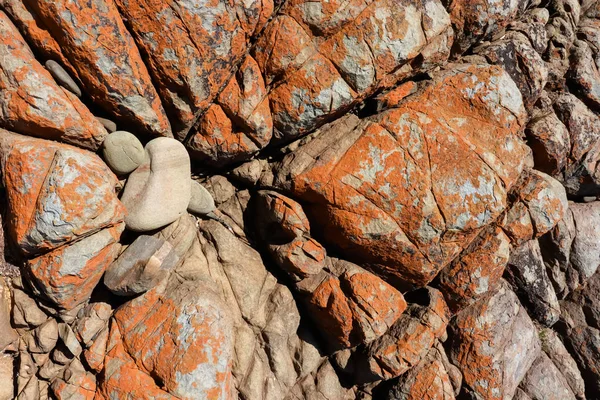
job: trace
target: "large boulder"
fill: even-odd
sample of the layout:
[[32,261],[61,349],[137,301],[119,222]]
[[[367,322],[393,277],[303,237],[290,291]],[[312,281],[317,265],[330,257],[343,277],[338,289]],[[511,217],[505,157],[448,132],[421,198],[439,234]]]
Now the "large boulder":
[[86,237],[103,228],[113,226],[123,221],[125,214],[125,209],[118,199],[114,190],[117,180],[115,176],[96,154],[54,142],[31,138],[0,130],[0,162],[2,166],[2,178],[8,202],[7,229],[11,239],[19,248],[22,253],[30,256],[51,250],[68,243]]
[[[232,381],[231,371],[234,348],[233,328],[231,317],[227,308],[207,284],[199,281],[180,282],[175,279],[155,288],[121,306],[114,314],[114,324],[112,329],[118,330],[123,346],[140,370],[161,382],[161,387],[176,398],[185,399],[212,398],[219,399],[229,399]],[[110,381],[102,385],[111,385]]]
[[516,182],[523,168],[529,151],[520,138],[526,115],[519,90],[507,74],[498,67],[478,65],[460,65],[439,74],[420,91],[408,97],[397,107],[363,120],[351,116],[341,119],[318,132],[313,139],[285,157],[275,168],[274,186],[286,190],[305,203],[305,209],[313,226],[321,230],[324,243],[333,246],[346,257],[371,265],[372,269],[394,281],[408,282],[420,285],[430,282],[441,269],[457,256],[480,230],[494,221],[507,206],[507,192]]

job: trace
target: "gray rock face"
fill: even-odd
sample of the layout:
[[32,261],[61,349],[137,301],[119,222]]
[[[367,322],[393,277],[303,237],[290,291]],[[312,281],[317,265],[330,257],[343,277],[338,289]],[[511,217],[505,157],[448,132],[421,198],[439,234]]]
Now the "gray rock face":
[[131,133],[124,131],[116,131],[109,134],[103,143],[102,149],[104,159],[113,172],[118,175],[125,175],[131,173],[145,161],[146,154],[140,141]]
[[531,367],[521,383],[520,387],[528,396],[531,400],[575,400],[576,398],[560,371],[544,352],[541,352],[537,359],[533,363]]
[[191,194],[190,171],[190,159],[185,147],[177,140],[169,138],[158,138],[153,140],[146,145],[147,158],[128,178],[121,200],[128,212],[125,222],[128,229],[140,232],[149,231],[160,228],[173,222],[186,213]]
[[104,285],[113,293],[120,296],[131,296],[143,293],[151,289],[168,276],[180,260],[175,252],[172,245],[168,242],[151,236],[141,235],[107,268],[104,277]]
[[520,304],[516,295],[512,292],[507,284],[503,283],[496,292],[485,297],[459,313],[449,326],[450,338],[447,347],[450,361],[462,370],[464,378],[465,390],[473,394],[474,398],[491,399],[512,398],[519,384],[539,354],[541,348],[537,330],[524,308]]
[[575,361],[563,344],[558,335],[551,329],[540,330],[540,338],[542,345],[542,349],[562,374],[566,380],[573,394],[579,399],[585,399],[585,384]]
[[570,261],[572,265],[580,274],[584,280],[589,279],[596,271],[600,263],[600,202],[592,202],[594,203],[576,204],[571,204],[571,208],[576,232],[572,245],[570,256]]
[[542,256],[538,242],[536,240],[527,242],[518,248],[513,250],[511,254],[505,276],[507,280],[511,283],[522,300],[534,318],[544,325],[551,326],[558,321],[560,314],[560,308],[556,294],[548,277],[546,271]]

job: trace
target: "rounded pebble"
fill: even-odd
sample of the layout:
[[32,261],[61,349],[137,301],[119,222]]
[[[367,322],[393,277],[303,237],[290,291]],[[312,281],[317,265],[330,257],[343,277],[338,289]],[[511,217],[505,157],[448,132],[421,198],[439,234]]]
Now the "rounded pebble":
[[191,196],[190,201],[188,207],[188,212],[196,214],[205,215],[215,210],[216,206],[214,200],[212,196],[199,182],[192,180],[191,183]]
[[113,132],[117,131],[117,127],[116,123],[108,119],[96,116],[95,117],[104,127],[109,133],[113,133]]
[[78,97],[82,97],[82,91],[76,83],[62,66],[56,62],[52,60],[48,60],[45,64],[46,69],[49,71],[58,84],[62,86],[74,94]]
[[122,175],[130,173],[136,169],[140,165],[144,162],[146,156],[145,151],[140,141],[131,133],[124,131],[115,131],[107,136],[103,144],[103,154],[106,164],[118,175]]

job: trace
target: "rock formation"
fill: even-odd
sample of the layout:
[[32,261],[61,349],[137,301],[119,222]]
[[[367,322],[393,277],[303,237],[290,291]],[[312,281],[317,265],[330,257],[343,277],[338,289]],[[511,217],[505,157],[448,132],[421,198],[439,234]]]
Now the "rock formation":
[[103,400],[152,399],[332,400],[509,399],[535,400],[600,399],[600,2],[596,0],[331,0],[234,1],[166,0],[0,0],[0,400],[75,399]]

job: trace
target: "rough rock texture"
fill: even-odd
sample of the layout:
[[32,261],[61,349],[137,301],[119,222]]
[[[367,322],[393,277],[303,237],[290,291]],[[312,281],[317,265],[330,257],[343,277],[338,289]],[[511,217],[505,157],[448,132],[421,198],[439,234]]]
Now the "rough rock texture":
[[93,150],[97,149],[105,138],[107,132],[75,95],[59,87],[54,81],[51,75],[36,59],[25,41],[6,14],[0,10],[0,66],[0,88],[1,92],[0,125],[4,128],[34,136],[63,141]]
[[[506,207],[507,189],[514,185],[523,167],[528,150],[518,137],[526,115],[518,89],[501,68],[478,65],[464,65],[440,74],[420,92],[408,97],[398,107],[362,121],[352,117],[345,118],[323,129],[317,137],[288,156],[277,167],[273,186],[289,191],[307,203],[306,211],[322,231],[324,242],[334,246],[344,255],[369,264],[378,272],[399,280],[421,285],[428,282],[463,249],[476,232],[494,221]],[[476,82],[476,91],[468,87],[470,82]],[[490,120],[490,124],[480,124],[482,119]]]
[[77,399],[104,400],[152,399],[333,400],[424,399],[600,399],[600,1],[594,0],[230,0],[0,0],[0,400]]
[[165,390],[177,398],[187,399],[208,398],[223,399],[228,398],[231,384],[231,367],[234,348],[232,333],[232,321],[225,306],[211,291],[209,287],[198,282],[188,282],[180,283],[175,280],[168,284],[156,288],[132,300],[117,310],[114,315],[114,323],[110,328],[118,333],[112,335],[110,347],[117,341],[121,340],[125,350],[143,371],[161,382]]
[[467,392],[472,392],[476,398],[495,399],[512,398],[517,387],[535,360],[539,356],[541,347],[535,326],[520,303],[517,296],[503,283],[497,292],[482,299],[459,313],[450,325],[451,333],[448,347],[450,361],[457,365],[463,373],[465,386],[462,388]]
[[[87,93],[94,101],[115,117],[127,123],[136,124],[137,130],[154,135],[171,136],[170,125],[141,56],[123,22],[113,1],[109,0],[96,0],[85,2],[62,0],[37,1],[25,0],[25,4],[33,9],[61,47],[63,53],[77,71]],[[97,15],[102,15],[101,19],[96,18]]]
[[102,228],[117,224],[123,220],[125,212],[114,191],[116,178],[99,157],[89,152],[68,146],[19,135],[0,129],[0,160],[3,171],[3,185],[7,192],[8,213],[7,224],[8,234],[24,254],[31,255],[54,249],[71,241],[82,238]]

